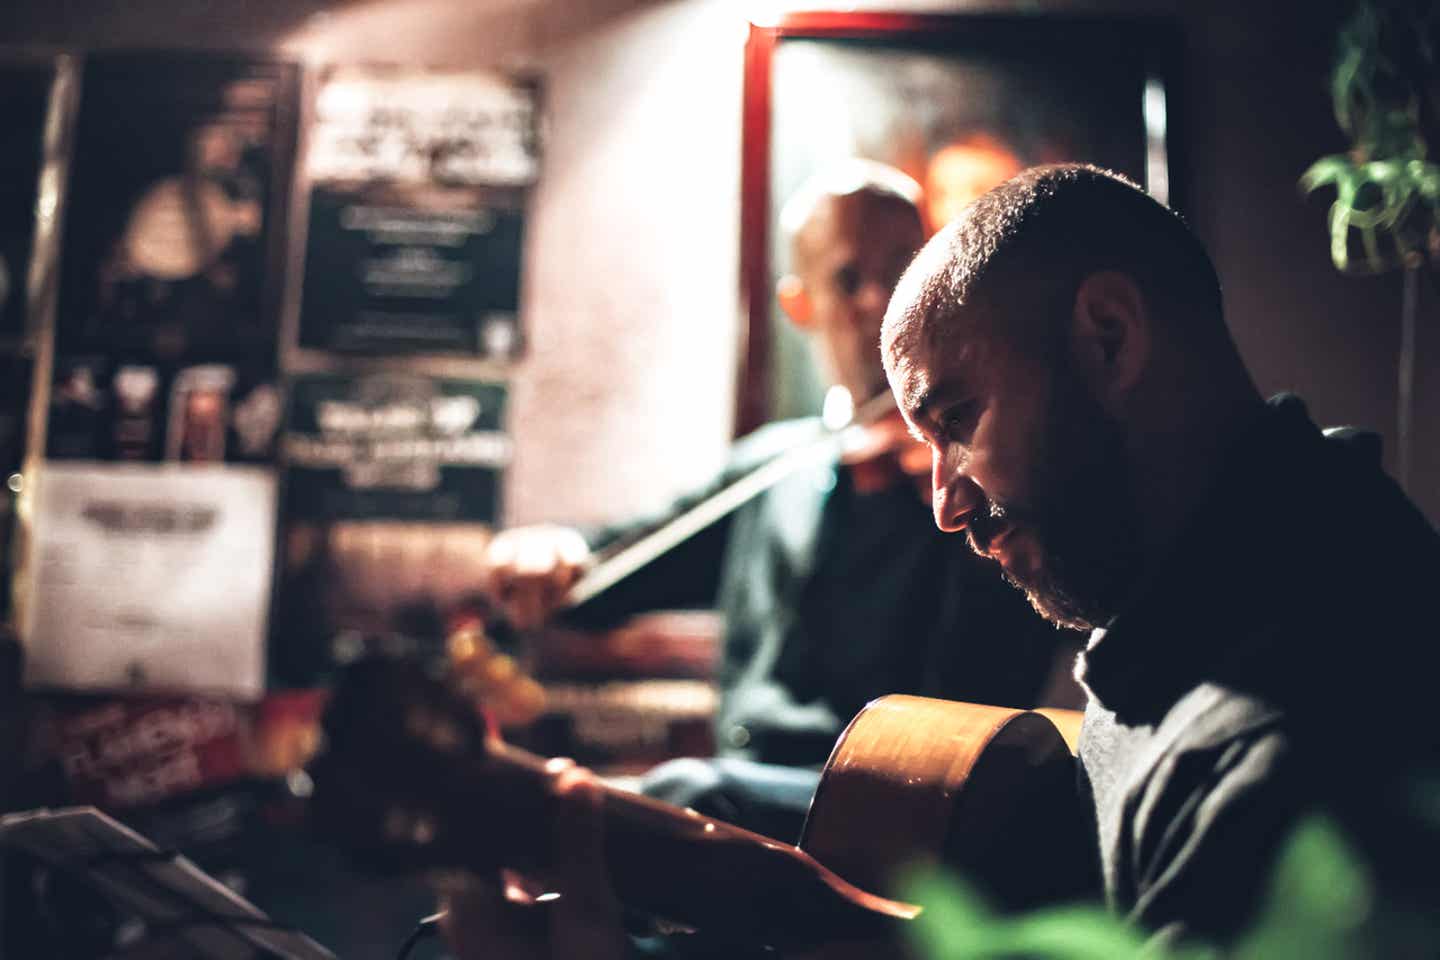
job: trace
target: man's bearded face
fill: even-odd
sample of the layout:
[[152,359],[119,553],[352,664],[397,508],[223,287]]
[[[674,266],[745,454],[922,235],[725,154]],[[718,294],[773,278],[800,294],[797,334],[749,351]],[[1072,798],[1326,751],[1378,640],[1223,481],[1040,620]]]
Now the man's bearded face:
[[1028,460],[1028,478],[1016,486],[1026,491],[1022,498],[1004,499],[986,496],[971,516],[966,531],[972,550],[1000,561],[1007,580],[1024,591],[1037,612],[1061,626],[1087,629],[1105,624],[1115,613],[1122,592],[1138,572],[1138,519],[1129,486],[1122,429],[1072,377],[1063,358],[1054,373],[1049,401]]
[[1140,524],[1129,481],[1124,428],[1101,405],[1071,368],[1064,343],[1037,344],[1014,332],[1016,324],[961,323],[957,337],[917,337],[894,349],[887,374],[908,422],[924,438],[932,454],[932,488],[937,526],[951,532],[966,531],[972,549],[997,561],[1042,615],[1063,626],[1083,628],[1106,624],[1139,570]]

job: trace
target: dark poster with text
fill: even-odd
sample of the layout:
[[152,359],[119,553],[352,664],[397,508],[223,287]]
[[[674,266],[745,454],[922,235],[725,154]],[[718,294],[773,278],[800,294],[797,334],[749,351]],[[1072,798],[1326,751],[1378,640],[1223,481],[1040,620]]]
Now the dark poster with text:
[[520,349],[519,298],[526,194],[537,173],[534,89],[485,74],[431,74],[354,69],[332,69],[321,85],[307,166],[311,189],[299,342],[303,347],[360,353],[458,353],[507,360]]
[[502,476],[511,454],[511,440],[503,430],[506,387],[497,383],[387,374],[356,377],[335,375],[302,377],[294,381],[283,451],[287,472],[286,515],[290,521],[377,520],[494,523],[499,515]]

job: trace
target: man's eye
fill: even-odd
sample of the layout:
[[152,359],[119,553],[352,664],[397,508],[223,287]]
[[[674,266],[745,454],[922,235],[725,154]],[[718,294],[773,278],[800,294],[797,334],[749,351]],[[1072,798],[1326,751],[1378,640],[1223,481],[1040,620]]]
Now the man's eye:
[[837,271],[834,276],[835,287],[845,296],[852,296],[860,289],[861,283],[859,270],[852,266],[846,266]]
[[942,415],[941,422],[941,432],[946,439],[952,442],[968,442],[973,431],[978,407],[974,402],[968,402],[948,408]]

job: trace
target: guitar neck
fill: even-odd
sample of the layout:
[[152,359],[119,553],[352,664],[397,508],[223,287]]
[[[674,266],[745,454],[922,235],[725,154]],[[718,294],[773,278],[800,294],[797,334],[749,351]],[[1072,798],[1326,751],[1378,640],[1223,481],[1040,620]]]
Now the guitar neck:
[[[897,921],[911,919],[920,908],[871,894],[854,887],[796,847],[699,814],[609,786],[602,786],[606,860],[618,896],[626,905],[657,918],[690,927],[727,933],[738,941],[800,947],[837,939],[867,939],[884,936]],[[536,853],[545,850],[551,804],[543,758],[503,745],[485,763],[490,805],[504,805],[495,821],[502,828],[488,832],[481,845],[501,862],[545,877],[549,858]]]

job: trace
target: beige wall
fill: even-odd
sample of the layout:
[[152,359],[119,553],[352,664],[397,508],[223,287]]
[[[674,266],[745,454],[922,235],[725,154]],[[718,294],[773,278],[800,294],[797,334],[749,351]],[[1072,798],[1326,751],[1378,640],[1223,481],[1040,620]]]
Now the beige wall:
[[[708,470],[720,458],[729,429],[741,305],[737,289],[739,130],[744,13],[780,5],[719,0],[394,0],[325,6],[258,0],[249,3],[17,0],[11,23],[14,40],[85,45],[273,48],[323,60],[538,67],[546,76],[547,141],[527,245],[524,310],[533,349],[513,374],[517,458],[508,487],[510,520],[603,519],[651,504]],[[1119,3],[1055,1],[990,5],[985,10],[1173,13],[1185,28],[1185,85],[1171,113],[1190,150],[1176,160],[1189,180],[1192,220],[1215,256],[1225,287],[1233,331],[1262,388],[1300,391],[1322,423],[1352,422],[1379,428],[1393,454],[1400,278],[1349,279],[1338,276],[1328,262],[1324,198],[1302,199],[1294,183],[1311,159],[1344,147],[1329,111],[1326,82],[1335,28],[1349,4],[1328,0]],[[1433,295],[1421,335],[1413,490],[1432,518],[1440,517],[1440,346]],[[875,9],[962,10],[976,4],[933,3],[874,4]]]
[[663,4],[604,2],[533,4],[390,0],[338,9],[288,35],[280,47],[311,60],[371,59],[377,49],[396,62],[537,68],[544,77],[545,131],[542,176],[528,226],[522,306],[531,350],[513,374],[512,419],[517,455],[506,488],[509,521],[615,519],[658,504],[676,490],[701,482],[720,462],[729,433],[739,321],[738,272],[740,73],[746,21],[724,0]]

